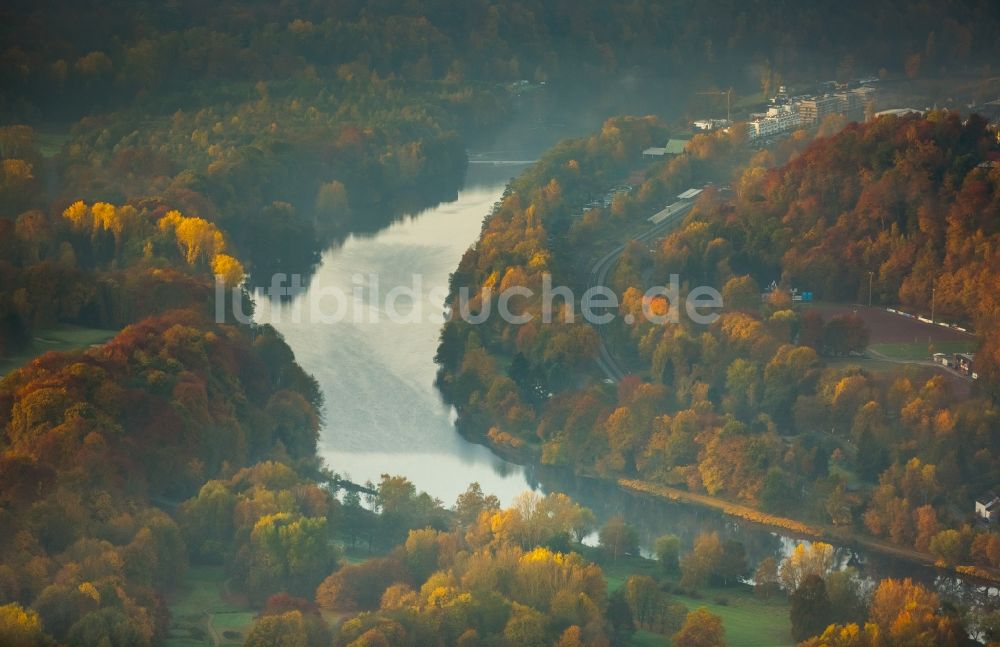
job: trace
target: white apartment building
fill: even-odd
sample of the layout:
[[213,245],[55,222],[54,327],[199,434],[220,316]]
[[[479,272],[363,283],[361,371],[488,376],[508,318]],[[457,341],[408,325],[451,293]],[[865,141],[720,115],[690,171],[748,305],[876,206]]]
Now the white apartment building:
[[766,113],[747,122],[747,137],[752,140],[769,137],[798,127],[801,122],[797,104],[770,107]]
[[863,120],[866,106],[874,100],[874,88],[863,86],[862,87],[822,96],[797,97],[790,103],[770,107],[766,113],[755,114],[747,123],[746,133],[749,140],[761,139],[792,130],[799,127],[818,124],[829,114],[843,114],[852,120]]

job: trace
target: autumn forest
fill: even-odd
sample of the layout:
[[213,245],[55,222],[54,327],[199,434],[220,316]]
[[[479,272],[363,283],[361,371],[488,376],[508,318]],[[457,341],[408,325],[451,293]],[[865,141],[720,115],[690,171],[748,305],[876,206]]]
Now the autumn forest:
[[[149,3],[11,0],[0,15],[0,645],[99,647],[745,646],[876,647],[1000,645],[1000,152],[1000,8],[986,0],[833,3],[540,0]],[[381,271],[386,283],[412,272],[430,283],[428,320],[385,329],[357,320],[305,326],[278,316],[335,277],[356,294]],[[553,282],[576,294],[601,286],[618,297],[610,322],[593,323],[568,299],[546,320],[542,286]],[[713,321],[659,319],[708,286],[720,296]],[[867,103],[805,118],[805,106],[856,96]],[[306,287],[279,299],[266,291],[290,276]],[[484,315],[509,305],[527,321]],[[677,279],[673,297],[650,292]]]

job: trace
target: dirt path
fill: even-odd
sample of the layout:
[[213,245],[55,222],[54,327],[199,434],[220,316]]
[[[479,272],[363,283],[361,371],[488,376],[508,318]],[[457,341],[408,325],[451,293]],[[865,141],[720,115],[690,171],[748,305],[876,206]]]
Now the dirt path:
[[205,621],[204,623],[211,641],[212,641],[213,647],[219,647],[222,642],[222,637],[214,627],[213,620],[213,613],[205,611]]

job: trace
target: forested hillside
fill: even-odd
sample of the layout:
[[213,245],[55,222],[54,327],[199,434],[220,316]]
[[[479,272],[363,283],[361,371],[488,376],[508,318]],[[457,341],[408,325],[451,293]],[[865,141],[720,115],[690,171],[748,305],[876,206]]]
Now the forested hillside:
[[[749,169],[739,181],[739,197],[733,204],[713,204],[665,242],[659,262],[664,268],[721,285],[733,275],[749,274],[764,283],[773,280],[815,292],[828,300],[866,301],[872,271],[873,302],[906,307],[929,315],[932,305],[941,319],[971,324],[983,342],[981,368],[994,384],[997,378],[996,331],[1000,309],[996,287],[1000,268],[991,250],[1000,242],[1000,173],[996,162],[1000,145],[995,132],[986,131],[986,121],[974,116],[964,122],[953,114],[933,113],[926,119],[883,118],[865,125],[852,124],[836,136],[816,142],[788,165],[768,171],[761,166]],[[699,253],[707,241],[718,250],[706,264],[707,254]]]
[[[583,322],[566,323],[564,310],[549,325],[539,321],[541,270],[553,271],[555,284],[581,285],[570,267],[539,262],[551,258],[571,258],[589,249],[583,231],[606,232],[656,213],[665,196],[684,187],[692,168],[700,178],[710,177],[714,150],[724,159],[738,159],[740,147],[722,137],[696,137],[685,156],[649,167],[642,186],[575,221],[565,235],[545,235],[559,226],[559,189],[577,170],[598,187],[606,182],[589,157],[619,131],[638,133],[627,121],[608,123],[600,134],[542,162],[518,181],[454,276],[453,299],[463,285],[471,291],[475,313],[491,287],[528,286],[536,292],[519,310],[537,315],[531,323],[470,325],[457,316],[444,330],[439,358],[443,390],[459,407],[461,428],[507,450],[535,452],[543,461],[609,477],[638,478],[746,502],[770,511],[795,511],[800,519],[851,527],[935,554],[943,563],[997,565],[986,548],[1000,539],[968,526],[973,498],[1000,478],[1000,466],[991,449],[998,440],[993,322],[997,272],[991,250],[996,241],[999,175],[987,162],[999,146],[982,121],[939,112],[925,118],[885,118],[777,152],[792,158],[776,168],[772,152],[755,153],[734,182],[732,199],[710,189],[679,228],[650,251],[637,243],[625,250],[609,279],[622,299],[618,316],[604,338],[637,372],[612,388],[581,375],[597,353],[598,336]],[[927,308],[936,281],[939,312],[974,322],[980,332],[979,379],[972,397],[966,400],[947,377],[920,370],[874,370],[841,359],[866,347],[869,334],[859,317],[849,313],[825,321],[820,312],[793,304],[788,288],[812,289],[818,298],[850,301],[867,292],[869,267],[875,274],[875,302]],[[717,285],[725,298],[722,316],[712,325],[650,323],[642,307],[667,309],[668,303],[643,304],[642,294],[649,285],[665,285],[670,273],[680,274],[683,286]],[[542,241],[537,249],[499,244],[509,239]],[[760,287],[773,279],[781,286],[762,304]]]
[[593,83],[665,111],[694,87],[735,87],[738,94],[775,89],[782,79],[846,78],[879,70],[980,75],[990,60],[997,9],[989,2],[934,3],[902,11],[855,1],[832,8],[802,6],[780,11],[767,2],[706,8],[702,3],[573,3],[493,2],[408,4],[348,2],[331,9],[304,2],[249,5],[181,3],[160,7],[123,3],[9,3],[3,8],[0,110],[7,122],[32,125],[4,130],[0,143],[5,171],[0,179],[1,215],[10,221],[32,208],[54,214],[77,200],[122,204],[152,199],[221,227],[249,273],[250,284],[264,283],[275,270],[308,274],[320,248],[352,231],[377,229],[401,213],[445,198],[459,186],[468,142],[497,128],[546,81],[548,96],[562,108],[592,110]]
[[776,82],[781,75],[795,79],[843,77],[880,70],[967,73],[991,62],[998,18],[996,6],[985,0],[954,0],[913,4],[900,1],[873,4],[856,0],[833,5],[691,0],[667,3],[639,0],[631,2],[507,0],[454,3],[441,0],[404,3],[349,1],[330,6],[304,1],[243,5],[187,1],[158,6],[129,3],[9,2],[3,10],[0,76],[6,89],[2,109],[13,114],[80,115],[137,100],[155,112],[160,98],[168,98],[169,110],[195,107],[210,95],[246,98],[238,84],[283,79],[303,74],[330,80],[335,74],[416,80],[514,81],[519,80],[564,82],[623,76],[683,79],[726,86],[757,85],[762,75]]

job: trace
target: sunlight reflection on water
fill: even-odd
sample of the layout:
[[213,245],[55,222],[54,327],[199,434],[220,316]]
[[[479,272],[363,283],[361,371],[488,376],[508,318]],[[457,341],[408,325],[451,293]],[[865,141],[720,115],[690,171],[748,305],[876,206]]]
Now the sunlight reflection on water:
[[466,249],[477,239],[483,218],[503,191],[506,181],[524,168],[524,164],[470,167],[467,183],[456,199],[395,223],[373,236],[351,236],[338,248],[326,251],[302,299],[308,302],[310,293],[332,285],[349,294],[359,283],[369,288],[369,275],[376,275],[383,295],[395,285],[411,285],[414,272],[421,275],[422,322],[418,323],[395,323],[382,316],[374,323],[370,311],[359,324],[350,318],[337,324],[310,323],[307,308],[303,308],[299,324],[290,320],[294,303],[277,305],[258,297],[258,321],[271,321],[285,337],[303,368],[319,381],[325,398],[324,423],[319,449],[330,468],[358,482],[377,479],[381,473],[404,474],[420,488],[450,505],[471,481],[479,481],[485,491],[495,493],[505,503],[530,486],[521,467],[499,459],[486,448],[466,442],[455,432],[453,408],[443,403],[434,385],[436,366],[433,362],[441,323],[442,302],[432,300],[431,289],[447,289],[448,278]]

